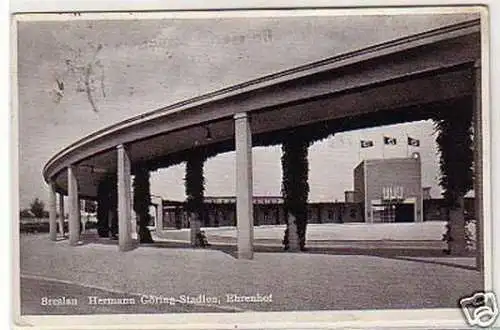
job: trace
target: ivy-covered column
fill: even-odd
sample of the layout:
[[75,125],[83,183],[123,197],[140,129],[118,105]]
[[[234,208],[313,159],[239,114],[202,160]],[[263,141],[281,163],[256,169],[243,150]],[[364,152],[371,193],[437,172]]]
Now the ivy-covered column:
[[151,203],[150,186],[150,181],[149,183],[150,175],[149,170],[144,168],[140,168],[135,171],[135,174],[133,184],[134,194],[133,203],[133,207],[137,217],[137,221],[139,228],[139,239],[140,243],[153,243],[152,237],[148,227],[150,220],[149,207]]
[[108,216],[109,230],[112,239],[118,239],[118,197],[117,182],[117,178],[113,176],[112,181],[112,185],[108,193],[109,208],[108,209]]
[[100,237],[109,237],[109,221],[108,217],[109,213],[110,203],[108,199],[109,191],[108,182],[109,180],[104,179],[99,182],[97,192],[97,232]]
[[185,184],[186,198],[187,196],[186,204],[186,208],[189,215],[190,231],[190,241],[193,246],[199,246],[199,239],[201,223],[203,215],[204,184],[203,166],[206,159],[202,152],[197,152],[193,151],[188,156],[186,164]]
[[285,250],[294,251],[303,250],[305,247],[305,243],[307,220],[307,204],[309,191],[308,176],[308,148],[310,144],[309,140],[297,132],[292,131],[286,136],[282,145],[282,171],[283,175],[282,190],[284,201],[284,207],[287,221],[287,225],[283,242]]
[[117,184],[116,175],[108,174],[99,182],[97,194],[97,232],[100,237],[110,237],[110,233],[113,238],[117,238],[118,230],[118,224],[116,215],[117,213],[117,190],[116,188]]
[[446,232],[443,238],[448,244],[448,253],[455,255],[462,255],[466,253],[467,249],[467,241],[466,222],[464,214],[464,196],[472,189],[473,183],[473,173],[472,169],[473,163],[472,138],[472,103],[468,100],[455,105],[453,108],[446,108],[439,114],[439,118],[435,120],[436,129],[438,134],[436,140],[440,154],[440,169],[441,173],[440,184],[443,189],[443,196],[445,200],[447,208],[447,219]]

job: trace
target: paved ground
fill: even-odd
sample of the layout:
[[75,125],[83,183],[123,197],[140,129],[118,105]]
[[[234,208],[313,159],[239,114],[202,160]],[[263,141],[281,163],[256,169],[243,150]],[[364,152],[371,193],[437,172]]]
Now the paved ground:
[[[67,241],[50,242],[47,235],[22,235],[21,240],[22,314],[64,314],[93,313],[98,310],[104,313],[112,313],[217,311],[221,312],[254,310],[259,311],[324,310],[455,307],[459,298],[482,288],[481,275],[473,268],[474,260],[470,258],[399,256],[395,253],[375,255],[347,255],[335,253],[288,253],[277,250],[256,253],[253,260],[236,260],[229,251],[222,249],[194,249],[173,245],[166,248],[144,246],[125,253],[117,251],[116,240],[107,244],[94,241],[78,247],[69,247]],[[134,297],[138,302],[140,295],[170,297],[180,300],[182,295],[198,298],[202,296],[219,298],[215,304],[183,304],[156,306],[131,305],[94,306],[83,303],[93,294],[107,299],[119,296]],[[79,302],[78,307],[58,306],[40,307],[38,301],[44,297],[58,298],[62,296],[75,296]],[[250,295],[272,295],[272,302],[227,302],[227,294]]]
[[[410,223],[392,223],[370,224],[362,223],[330,224],[309,224],[307,227],[306,238],[310,241],[337,240],[422,240],[441,240],[445,227],[446,222],[434,222]],[[285,228],[285,225],[277,226],[256,226],[254,230],[254,238],[259,239],[282,239]],[[229,237],[236,237],[237,233],[234,227],[224,227],[219,229],[213,228],[205,229],[208,234]]]
[[[371,224],[359,223],[337,224],[309,224],[306,232],[308,248],[336,249],[342,251],[352,250],[357,252],[359,250],[388,249],[434,250],[440,252],[446,248],[446,243],[442,241],[442,235],[445,230],[445,222],[435,222],[413,223],[393,223]],[[254,242],[260,246],[282,246],[281,242],[285,229],[284,225],[272,226],[255,226],[254,231]],[[205,232],[210,243],[215,244],[230,244],[235,245],[237,241],[237,230],[233,227],[202,228]],[[170,229],[162,232],[160,237],[155,237],[157,241],[162,242],[166,241],[189,242],[189,229]]]
[[[437,221],[418,223],[385,223],[375,224],[357,223],[335,224],[331,223],[327,224],[308,224],[306,235],[307,241],[416,241],[441,241],[445,228],[446,222]],[[285,229],[285,225],[274,225],[270,226],[265,225],[254,227],[254,239],[265,239],[281,240]],[[209,237],[216,237],[237,238],[237,233],[235,227],[206,227],[202,228]],[[179,239],[189,239],[189,229],[185,229],[177,230],[173,229],[164,231],[170,235],[174,235]],[[475,233],[474,224],[469,224],[469,231],[473,234]]]

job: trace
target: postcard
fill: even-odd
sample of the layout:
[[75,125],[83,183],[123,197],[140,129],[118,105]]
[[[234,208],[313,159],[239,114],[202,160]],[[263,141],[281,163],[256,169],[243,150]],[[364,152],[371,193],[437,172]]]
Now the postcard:
[[19,13],[12,16],[13,128],[16,208],[13,229],[14,324],[20,327],[226,328],[421,327],[491,327],[497,319],[498,307],[493,287],[490,159],[489,48],[488,8],[476,6],[400,8],[301,8],[111,12]]

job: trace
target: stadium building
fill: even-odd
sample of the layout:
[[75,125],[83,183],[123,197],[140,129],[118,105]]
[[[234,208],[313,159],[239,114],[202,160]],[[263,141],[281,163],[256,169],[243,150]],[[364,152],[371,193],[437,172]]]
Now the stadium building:
[[[422,188],[421,169],[421,161],[418,153],[414,153],[412,157],[404,158],[380,159],[371,159],[363,160],[354,170],[354,191],[345,191],[345,201],[317,202],[312,201],[308,205],[308,223],[338,223],[361,222],[375,223],[388,222],[424,222],[423,191],[427,191],[426,207],[434,216],[440,209],[441,200],[430,200],[429,188]],[[213,197],[205,196],[202,220],[202,226],[236,226],[236,197]],[[253,196],[253,203],[254,225],[277,225],[286,223],[285,211],[282,196]],[[164,200],[163,205],[162,223],[159,229],[170,228],[189,228],[189,217],[186,211],[184,202]]]
[[354,170],[354,191],[355,201],[361,204],[363,210],[365,222],[371,223],[392,222],[423,222],[423,194],[421,174],[421,161],[418,153],[414,153],[412,157],[406,158],[380,159],[371,159],[362,161]]

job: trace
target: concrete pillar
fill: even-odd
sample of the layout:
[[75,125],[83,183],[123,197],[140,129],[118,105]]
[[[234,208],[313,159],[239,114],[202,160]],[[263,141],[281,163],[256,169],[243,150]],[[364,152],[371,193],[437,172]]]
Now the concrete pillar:
[[[474,140],[474,169],[475,175],[474,186],[475,204],[476,250],[476,266],[479,271],[483,271],[485,269],[484,260],[484,224],[483,199],[483,151],[482,140],[483,136],[482,131],[482,114],[481,99],[482,95],[481,90],[481,68],[480,61],[477,61],[474,66],[474,82],[473,105],[473,118]],[[491,270],[491,267],[486,268]],[[488,244],[485,246],[492,246]]]
[[132,224],[131,221],[132,216],[131,211],[131,167],[129,155],[124,145],[119,145],[117,148],[118,158],[117,170],[118,206],[118,227],[119,247],[120,251],[127,251],[133,248],[133,241],[131,235]]
[[163,229],[163,202],[161,199],[158,204],[156,206],[156,224],[155,222],[156,228],[156,233],[159,234]]
[[85,221],[82,221],[82,213],[85,209],[85,200],[83,200],[79,198],[78,202],[79,204],[79,222],[81,227],[80,228],[80,232],[83,234],[85,231]]
[[57,240],[57,216],[56,197],[55,184],[54,182],[50,182],[49,187],[50,191],[49,196],[49,234],[50,240],[55,241]]
[[252,172],[252,139],[249,119],[246,113],[239,113],[234,116],[235,124],[235,138],[236,160],[236,202],[237,234],[238,258],[243,259],[253,259],[253,195]]
[[64,204],[64,196],[63,194],[59,194],[59,216],[58,220],[59,226],[59,232],[63,237],[64,235],[64,219],[65,215]]
[[76,175],[76,168],[72,165],[68,167],[68,200],[69,224],[68,222],[69,230],[69,241],[70,245],[77,245],[79,240],[80,234],[80,230],[79,215],[80,211],[79,208],[78,187]]

